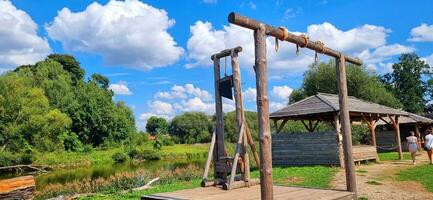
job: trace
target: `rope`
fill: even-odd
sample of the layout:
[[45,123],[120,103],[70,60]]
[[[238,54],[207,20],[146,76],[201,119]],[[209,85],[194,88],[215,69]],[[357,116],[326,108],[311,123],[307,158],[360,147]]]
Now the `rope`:
[[283,36],[279,38],[275,37],[275,51],[278,52],[279,48],[279,40],[285,41],[286,40],[287,40],[289,35],[288,32],[287,28],[286,28],[282,26],[280,26],[279,29],[283,32]]
[[302,37],[304,40],[304,44],[300,45],[296,44],[296,55],[300,55],[300,48],[302,48],[306,47],[309,41],[309,37],[305,36],[307,35],[302,34],[302,35],[299,36]]
[[[324,53],[326,48],[325,47],[324,43],[320,41],[316,41],[318,42],[314,42],[322,48],[320,50],[319,53]],[[318,51],[315,51],[315,53],[314,64],[317,65],[318,63],[319,58],[318,57]]]

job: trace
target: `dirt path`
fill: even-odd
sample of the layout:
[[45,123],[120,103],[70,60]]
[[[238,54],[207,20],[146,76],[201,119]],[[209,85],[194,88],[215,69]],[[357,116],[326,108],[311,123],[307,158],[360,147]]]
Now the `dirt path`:
[[[398,181],[394,179],[397,174],[400,170],[413,167],[412,163],[408,160],[402,161],[390,161],[382,162],[379,164],[375,164],[356,166],[356,172],[358,193],[358,197],[365,197],[369,200],[401,200],[411,200],[418,199],[422,200],[433,199],[433,193],[429,193],[420,183],[412,181]],[[346,189],[344,170],[340,170],[334,178],[332,185],[334,189]],[[417,155],[417,165],[429,162],[424,152],[422,152]]]

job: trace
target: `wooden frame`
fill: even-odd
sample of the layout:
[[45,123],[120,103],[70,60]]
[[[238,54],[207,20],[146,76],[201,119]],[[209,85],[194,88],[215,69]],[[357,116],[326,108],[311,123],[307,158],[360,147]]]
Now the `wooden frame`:
[[352,143],[348,105],[347,83],[346,79],[345,64],[346,60],[351,63],[358,65],[362,65],[362,61],[356,58],[352,58],[332,49],[325,47],[323,43],[309,41],[303,37],[292,34],[283,28],[276,28],[249,18],[231,12],[228,17],[228,22],[253,30],[254,32],[255,56],[255,63],[254,67],[256,74],[257,102],[257,107],[259,122],[261,166],[260,174],[261,184],[261,199],[268,200],[273,199],[272,167],[271,138],[269,120],[268,85],[266,47],[266,35],[273,36],[278,40],[287,41],[336,58],[340,108],[340,118],[344,140],[343,140],[347,189],[352,192],[357,196],[356,179],[352,153]]

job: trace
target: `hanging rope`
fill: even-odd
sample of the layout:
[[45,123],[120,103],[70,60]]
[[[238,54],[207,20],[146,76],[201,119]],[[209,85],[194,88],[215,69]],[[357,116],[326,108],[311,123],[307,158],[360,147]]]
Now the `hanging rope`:
[[300,55],[300,48],[302,48],[306,47],[309,41],[309,37],[305,36],[307,35],[302,34],[302,35],[299,36],[302,37],[304,40],[304,44],[300,45],[296,44],[296,55]]
[[275,37],[275,51],[278,52],[279,48],[279,40],[284,41],[288,39],[288,32],[287,28],[286,28],[282,26],[280,26],[279,29],[283,32],[283,36],[279,38]]
[[318,54],[319,53],[324,53],[326,48],[325,47],[324,43],[320,41],[316,41],[318,42],[314,42],[321,47],[320,51],[318,52],[319,51],[315,51],[315,55],[314,62],[315,65],[318,64],[318,59],[319,61]]

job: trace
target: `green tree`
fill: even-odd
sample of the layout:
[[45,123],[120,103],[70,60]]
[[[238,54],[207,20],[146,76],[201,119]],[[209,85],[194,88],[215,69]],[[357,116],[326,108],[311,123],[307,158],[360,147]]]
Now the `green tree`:
[[[236,117],[236,113],[237,112],[234,111],[227,113],[224,116],[224,126],[225,140],[232,142],[237,142],[238,140],[237,122]],[[255,112],[249,111],[245,111],[245,120],[247,125],[250,130],[254,140],[258,141],[258,124],[257,113]]]
[[206,114],[202,113],[191,112],[187,112],[182,114],[175,117],[171,122],[169,129],[169,133],[177,137],[180,143],[189,143],[187,144],[197,143],[210,142],[210,135],[212,130],[213,124],[210,118]]
[[47,57],[61,64],[65,70],[71,74],[72,79],[76,82],[83,80],[83,79],[85,72],[80,66],[80,63],[72,56],[64,54],[52,54]]
[[161,117],[151,116],[147,121],[146,126],[146,130],[149,134],[154,135],[158,134],[156,133],[167,134],[168,132],[169,124],[166,119]]
[[384,83],[386,83],[388,88],[403,105],[403,109],[409,112],[421,114],[424,110],[424,95],[426,91],[425,84],[423,80],[423,73],[430,67],[414,53],[410,53],[408,54],[402,54],[399,58],[399,62],[392,65],[393,72],[384,75],[382,79]]
[[[402,107],[397,99],[393,95],[393,94],[387,91],[384,84],[380,82],[379,78],[369,72],[363,67],[350,64],[347,64],[347,76],[348,94],[355,97],[380,104],[396,108]],[[307,97],[315,94],[319,92],[335,94],[338,92],[335,62],[331,60],[329,63],[319,63],[318,65],[310,66],[308,70],[305,73],[303,83],[300,89],[296,90],[291,94],[289,103],[293,103]]]
[[92,74],[91,77],[92,79],[91,80],[98,84],[101,88],[106,89],[108,89],[109,85],[109,79],[106,77],[100,74]]

